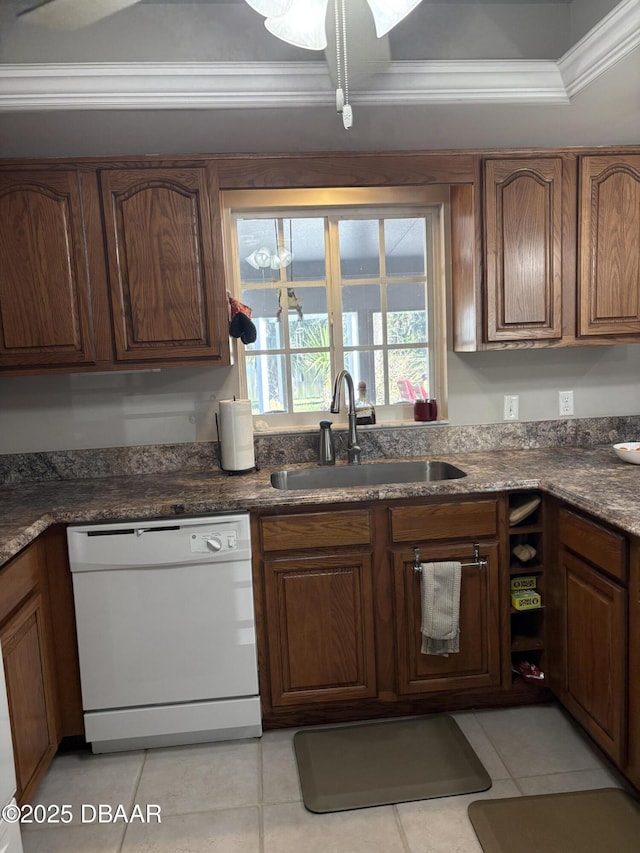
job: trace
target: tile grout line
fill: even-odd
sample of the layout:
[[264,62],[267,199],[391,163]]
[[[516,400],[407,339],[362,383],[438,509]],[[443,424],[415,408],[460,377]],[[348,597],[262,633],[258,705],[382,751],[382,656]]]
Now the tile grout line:
[[[137,794],[140,786],[140,782],[149,752],[148,750],[144,750],[143,757],[136,779],[132,796],[130,802],[130,806],[129,811],[131,811],[136,801]],[[130,824],[125,824],[124,830],[120,844],[116,853],[122,853],[128,829]]]
[[258,845],[259,853],[264,853],[265,848],[264,827],[264,809],[263,804],[258,804]]
[[[515,782],[515,778],[508,763],[503,757],[500,751],[482,724],[480,718],[474,710],[473,715],[481,729],[503,765],[509,775],[509,779]],[[516,785],[520,791],[519,786]]]
[[397,804],[393,804],[392,808],[395,820],[401,839],[401,840],[405,853],[411,853],[411,849],[403,827]]
[[258,741],[258,780],[258,847],[259,853],[264,853],[264,812],[263,808],[264,792],[264,765],[263,746],[262,735]]

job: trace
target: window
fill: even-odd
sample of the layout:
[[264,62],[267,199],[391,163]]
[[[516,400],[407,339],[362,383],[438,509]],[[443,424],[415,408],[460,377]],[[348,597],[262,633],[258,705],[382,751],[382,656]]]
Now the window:
[[443,248],[447,188],[418,189],[327,191],[269,191],[224,193],[227,239],[234,295],[250,307],[258,335],[255,343],[237,348],[242,392],[252,401],[253,413],[274,427],[318,422],[318,413],[329,409],[333,376],[344,366],[356,382],[365,381],[368,397],[376,406],[378,422],[411,419],[413,399],[427,395],[438,398],[440,415],[446,414],[444,277]]

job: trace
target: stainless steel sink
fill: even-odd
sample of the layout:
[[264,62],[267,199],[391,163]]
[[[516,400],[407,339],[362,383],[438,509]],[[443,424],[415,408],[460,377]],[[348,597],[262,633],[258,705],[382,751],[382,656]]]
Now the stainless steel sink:
[[313,467],[273,472],[271,476],[271,483],[274,488],[285,490],[308,490],[416,482],[428,482],[455,479],[466,476],[465,472],[447,462],[437,461],[407,461],[397,462],[368,463],[357,465],[344,465],[324,467]]

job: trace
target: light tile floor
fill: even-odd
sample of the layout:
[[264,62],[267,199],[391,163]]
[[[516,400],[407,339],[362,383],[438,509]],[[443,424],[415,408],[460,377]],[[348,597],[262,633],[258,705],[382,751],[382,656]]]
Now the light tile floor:
[[[421,801],[391,806],[320,815],[307,812],[302,803],[292,745],[293,730],[266,732],[261,739],[95,756],[87,752],[59,755],[40,787],[37,802],[43,806],[70,804],[75,824],[23,828],[24,853],[292,853],[481,853],[465,809],[472,800],[624,785],[622,781],[558,706],[547,705],[524,708],[455,713],[453,715],[494,781],[489,792]],[[102,824],[82,822],[82,804],[122,806],[161,806],[161,823]]]

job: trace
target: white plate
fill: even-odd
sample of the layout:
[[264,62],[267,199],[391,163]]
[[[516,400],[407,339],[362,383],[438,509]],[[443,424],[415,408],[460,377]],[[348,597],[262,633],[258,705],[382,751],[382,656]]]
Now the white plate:
[[633,464],[640,464],[640,442],[624,442],[613,445],[613,449],[620,459]]

